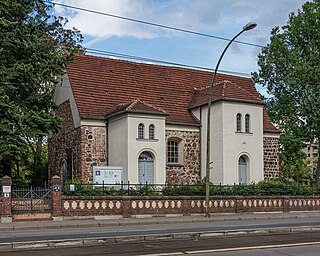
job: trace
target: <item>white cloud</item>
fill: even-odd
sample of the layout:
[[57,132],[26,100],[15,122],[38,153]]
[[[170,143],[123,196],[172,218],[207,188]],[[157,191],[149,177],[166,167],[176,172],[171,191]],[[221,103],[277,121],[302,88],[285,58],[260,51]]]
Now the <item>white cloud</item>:
[[[250,21],[255,21],[259,24],[255,33],[250,37],[258,37],[261,32],[269,32],[271,28],[277,25],[283,25],[286,21],[289,13],[298,9],[304,1],[300,0],[295,1],[289,0],[270,0],[266,1],[258,0],[217,0],[213,1],[207,0],[94,0],[90,1],[84,0],[61,0],[58,2],[101,12],[138,19],[180,28],[198,31],[206,31],[219,36],[220,30],[227,30],[234,27],[238,28]],[[56,13],[68,17],[70,27],[76,27],[85,35],[89,35],[95,37],[107,38],[112,36],[116,36],[120,37],[129,36],[140,38],[151,38],[172,35],[173,31],[163,30],[159,30],[154,27],[119,19],[90,13],[82,11],[63,8],[57,5],[55,8]],[[260,42],[264,41],[260,37]]]
[[[145,29],[145,27],[132,22],[124,20],[92,13],[73,9],[71,14],[69,8],[62,8],[56,5],[55,10],[57,14],[67,17],[69,21],[68,26],[77,28],[85,35],[100,38],[107,38],[113,36],[134,36],[140,38],[153,38],[154,36],[151,30]],[[62,0],[60,3],[100,12],[104,12],[110,14],[128,17],[134,17],[141,18],[142,14],[149,12],[148,8],[139,1],[125,0],[110,1],[98,0],[91,1],[83,0]]]

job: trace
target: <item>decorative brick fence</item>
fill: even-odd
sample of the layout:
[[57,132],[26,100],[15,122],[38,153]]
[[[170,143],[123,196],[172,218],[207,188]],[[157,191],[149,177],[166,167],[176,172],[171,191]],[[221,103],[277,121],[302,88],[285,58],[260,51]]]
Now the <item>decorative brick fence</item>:
[[[126,217],[141,215],[162,215],[177,214],[181,215],[204,214],[205,198],[198,196],[63,196],[61,192],[61,181],[59,177],[55,176],[51,182],[52,189],[51,193],[52,197],[52,217],[75,216],[87,216],[116,215]],[[232,213],[255,212],[279,212],[302,211],[320,211],[320,196],[310,196],[306,197],[300,196],[262,196],[217,196],[210,198],[209,205],[209,211],[212,213]],[[12,217],[11,206],[11,193],[4,196],[2,192],[2,198],[0,201],[0,206],[1,220]],[[8,176],[4,182],[6,186],[11,186],[11,180]]]
[[[155,215],[178,214],[187,215],[204,213],[205,198],[193,196],[151,197],[144,196],[138,197],[131,196],[119,197],[110,197],[106,196],[100,197],[66,197],[62,196],[62,211],[63,216],[79,216],[102,215],[121,215],[125,217],[130,217],[136,215]],[[235,197],[212,197],[209,202],[209,211],[212,213],[232,213],[255,212],[278,212],[301,211],[309,211],[320,210],[320,197],[243,197],[237,196]]]

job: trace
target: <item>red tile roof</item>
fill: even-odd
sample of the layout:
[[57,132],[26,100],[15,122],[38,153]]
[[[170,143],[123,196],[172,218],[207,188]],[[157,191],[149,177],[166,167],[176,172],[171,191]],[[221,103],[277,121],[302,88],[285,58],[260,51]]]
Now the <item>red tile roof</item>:
[[[194,117],[189,109],[193,106],[204,105],[207,98],[206,93],[211,83],[212,73],[210,72],[184,68],[132,62],[128,61],[85,55],[78,55],[68,67],[67,70],[68,75],[80,116],[101,119],[108,115],[125,111],[135,100],[140,99],[134,106],[136,110],[156,113],[158,111],[169,114],[166,118],[166,123],[172,123],[192,125],[200,125]],[[232,99],[244,101],[249,101],[253,103],[261,103],[252,80],[248,78],[223,74],[217,74],[214,95],[222,99]]]
[[130,112],[141,113],[157,115],[169,115],[164,111],[155,107],[152,106],[138,99],[125,104],[120,104],[111,109],[106,112],[105,118],[109,118],[126,112]]
[[[212,100],[213,102],[218,101],[223,99],[226,100],[233,100],[244,101],[249,103],[253,103],[264,104],[264,102],[260,99],[259,94],[255,91],[250,90],[250,88],[244,88],[230,81],[225,80],[214,84],[214,88]],[[200,89],[195,89],[193,97],[189,106],[189,108],[193,108],[199,106],[207,104],[209,99],[209,94],[210,86]]]
[[263,110],[263,128],[264,132],[277,133],[281,133],[281,131],[273,125],[267,112],[265,108]]

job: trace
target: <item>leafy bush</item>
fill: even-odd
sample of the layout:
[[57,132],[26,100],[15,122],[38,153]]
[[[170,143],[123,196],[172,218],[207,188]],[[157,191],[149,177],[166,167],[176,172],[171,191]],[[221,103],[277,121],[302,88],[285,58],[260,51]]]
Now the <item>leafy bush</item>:
[[[205,183],[203,182],[193,185],[164,185],[160,186],[156,185],[134,185],[126,184],[110,186],[86,184],[80,180],[71,180],[65,184],[63,192],[65,195],[80,196],[100,196],[104,195],[111,196],[124,196],[122,195],[134,196],[205,196]],[[210,184],[210,196],[287,196],[301,196],[320,195],[320,188],[317,188],[309,186],[297,185],[289,182],[275,181],[261,181],[261,182],[249,184],[217,185]],[[74,184],[74,191],[70,191],[70,184]]]

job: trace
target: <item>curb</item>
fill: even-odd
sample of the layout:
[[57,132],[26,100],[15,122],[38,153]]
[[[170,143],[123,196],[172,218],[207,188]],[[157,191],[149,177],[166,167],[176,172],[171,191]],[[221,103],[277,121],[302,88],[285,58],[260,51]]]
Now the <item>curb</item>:
[[181,239],[192,239],[216,237],[227,236],[239,236],[257,234],[284,233],[295,232],[316,231],[320,231],[320,225],[318,226],[305,226],[299,227],[277,228],[265,228],[257,229],[235,230],[204,232],[173,233],[169,234],[162,234],[138,235],[107,237],[87,238],[56,240],[33,241],[23,242],[4,243],[0,243],[0,251],[3,252],[30,250],[50,249],[54,248],[73,247],[83,247],[99,245],[105,245],[117,243],[134,243],[146,241],[151,241]]
[[3,227],[0,226],[0,232],[13,231],[33,230],[54,229],[84,228],[94,227],[117,226],[142,225],[170,224],[187,223],[199,223],[203,222],[226,221],[236,221],[259,220],[282,219],[314,218],[320,216],[307,215],[277,216],[267,216],[263,215],[247,216],[229,216],[229,217],[221,215],[221,216],[212,217],[208,219],[178,219],[156,220],[156,219],[148,221],[140,220],[127,222],[125,221],[104,221],[92,223],[63,223],[54,225],[49,223],[50,224],[40,225],[42,224],[31,226],[16,226],[14,225]]

